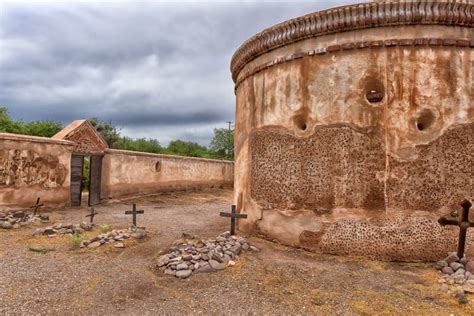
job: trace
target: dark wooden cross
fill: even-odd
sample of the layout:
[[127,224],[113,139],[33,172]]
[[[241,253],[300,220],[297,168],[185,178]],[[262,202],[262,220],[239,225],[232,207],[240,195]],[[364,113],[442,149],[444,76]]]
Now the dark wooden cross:
[[457,251],[457,255],[459,259],[463,258],[465,246],[467,230],[470,227],[474,227],[474,222],[469,222],[469,211],[471,206],[472,206],[471,202],[466,199],[461,203],[462,209],[463,207],[461,218],[460,220],[450,220],[443,216],[439,218],[438,222],[443,226],[448,225],[452,225],[459,226],[460,230],[459,234],[459,238]]
[[40,204],[40,197],[38,197],[36,201],[36,202],[37,203],[29,208],[33,209],[33,214],[35,217],[37,213],[40,208],[40,207],[44,206],[44,204]]
[[137,227],[136,222],[136,218],[137,214],[144,214],[144,210],[136,210],[136,205],[134,202],[133,207],[134,208],[130,211],[126,211],[125,214],[128,215],[132,215],[133,217],[133,226]]
[[93,220],[96,214],[97,216],[98,212],[95,212],[94,208],[92,206],[90,214],[89,214],[84,217],[90,217],[90,223],[93,223]]
[[231,219],[231,229],[230,231],[231,235],[235,235],[235,229],[236,219],[243,218],[247,218],[247,215],[245,214],[240,214],[236,213],[236,206],[234,205],[232,205],[231,212],[232,213],[220,212],[220,216],[225,217],[230,217]]

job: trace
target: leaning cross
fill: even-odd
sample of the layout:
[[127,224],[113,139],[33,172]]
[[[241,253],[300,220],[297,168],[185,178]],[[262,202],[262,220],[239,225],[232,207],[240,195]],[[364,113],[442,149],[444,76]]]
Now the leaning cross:
[[84,217],[90,217],[90,222],[92,225],[93,221],[93,220],[96,214],[97,216],[98,212],[95,212],[94,208],[92,206],[90,214],[89,214]]
[[240,214],[236,213],[236,206],[234,205],[232,205],[231,212],[232,213],[220,212],[220,216],[225,217],[230,217],[231,219],[231,232],[230,230],[231,235],[235,235],[235,229],[236,219],[243,218],[247,218],[247,215],[245,214]]
[[40,204],[40,197],[38,197],[36,201],[36,202],[37,203],[29,208],[33,209],[33,214],[35,217],[40,207],[44,206],[44,204]]
[[126,211],[125,213],[126,215],[130,215],[130,213],[133,217],[133,226],[137,227],[136,222],[136,218],[137,214],[144,214],[144,210],[136,210],[136,205],[134,202],[133,207],[134,208],[130,211]]
[[463,209],[462,211],[461,220],[450,220],[443,216],[443,217],[439,218],[438,222],[443,226],[448,225],[454,225],[459,226],[460,230],[459,235],[459,239],[458,243],[457,254],[458,258],[463,258],[464,254],[465,245],[467,230],[470,227],[474,227],[474,222],[469,222],[469,210],[472,205],[466,198],[461,204]]

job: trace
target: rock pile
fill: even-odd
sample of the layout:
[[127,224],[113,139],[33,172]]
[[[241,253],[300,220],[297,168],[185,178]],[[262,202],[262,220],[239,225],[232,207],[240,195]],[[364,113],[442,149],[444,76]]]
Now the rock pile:
[[183,238],[175,241],[172,245],[167,253],[159,257],[156,262],[156,267],[168,275],[172,275],[181,278],[187,278],[193,273],[197,273],[208,272],[225,269],[227,267],[234,266],[239,256],[245,250],[258,251],[258,248],[251,245],[242,237],[231,236],[229,232],[225,232],[214,239],[205,240],[197,239],[187,234],[183,234]]
[[145,229],[132,226],[130,228],[122,230],[113,230],[107,233],[100,234],[92,239],[82,241],[80,247],[83,248],[87,247],[88,248],[96,248],[106,244],[116,243],[114,245],[115,248],[124,248],[125,246],[123,242],[126,239],[132,238],[137,239],[142,239],[146,237],[146,233]]
[[452,252],[443,260],[437,262],[436,267],[443,274],[439,280],[441,284],[441,290],[444,291],[453,296],[458,297],[460,303],[467,304],[467,300],[465,296],[466,293],[474,293],[474,260],[464,257],[459,259],[455,252]]
[[49,217],[46,215],[35,215],[27,213],[23,211],[12,211],[7,213],[0,213],[0,228],[7,229],[12,229],[19,228],[25,226],[37,224],[46,223],[49,221]]
[[71,236],[74,234],[80,234],[86,231],[90,231],[94,229],[97,225],[90,223],[83,222],[80,224],[74,224],[66,223],[68,224],[60,223],[55,223],[54,225],[43,228],[37,228],[33,235],[38,236],[44,235],[49,237],[62,236],[66,235],[67,236]]

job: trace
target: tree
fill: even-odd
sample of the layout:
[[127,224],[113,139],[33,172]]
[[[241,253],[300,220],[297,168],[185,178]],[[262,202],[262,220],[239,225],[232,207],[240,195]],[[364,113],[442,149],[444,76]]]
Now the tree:
[[234,159],[234,130],[229,128],[230,129],[222,128],[215,128],[214,131],[214,136],[212,140],[210,145],[210,149],[215,153],[216,158],[222,158],[232,160]]
[[35,121],[23,123],[23,134],[30,135],[40,136],[45,137],[51,137],[63,129],[62,124],[58,122],[47,120],[42,121]]
[[209,158],[212,156],[211,155],[206,147],[198,144],[198,143],[179,140],[172,140],[169,144],[164,153],[184,156],[198,157]]
[[63,127],[61,123],[53,121],[47,120],[43,120],[27,122],[17,121],[13,120],[9,115],[8,110],[4,107],[0,107],[0,132],[12,133],[29,135],[46,137],[50,137],[60,131]]
[[118,139],[114,144],[114,148],[119,149],[137,151],[147,152],[154,153],[160,153],[164,151],[158,140],[154,139],[149,139],[143,138],[137,139],[133,139],[129,137],[123,136]]
[[91,118],[88,120],[102,136],[107,143],[110,148],[113,148],[116,141],[117,142],[120,138],[120,131],[117,127],[113,125],[111,121],[102,121],[97,118]]
[[21,134],[23,131],[23,127],[20,122],[17,122],[11,119],[11,118],[6,107],[0,107],[0,132],[9,133]]

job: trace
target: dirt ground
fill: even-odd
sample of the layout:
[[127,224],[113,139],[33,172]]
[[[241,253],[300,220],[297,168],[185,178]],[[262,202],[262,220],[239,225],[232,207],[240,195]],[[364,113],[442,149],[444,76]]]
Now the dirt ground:
[[[131,208],[131,203],[137,203],[139,209],[145,209],[145,214],[138,217],[138,226],[146,226],[150,236],[143,242],[127,241],[125,249],[119,250],[107,245],[94,249],[74,249],[70,237],[32,237],[35,226],[14,230],[0,230],[0,315],[20,314],[87,315],[111,314],[124,315],[178,314],[276,314],[359,315],[470,315],[474,314],[474,296],[468,296],[469,304],[461,305],[453,298],[439,290],[438,275],[432,264],[416,264],[386,263],[354,258],[316,254],[283,246],[251,236],[248,241],[260,248],[258,253],[248,252],[241,256],[235,267],[207,274],[195,274],[184,280],[162,274],[151,269],[153,260],[184,232],[203,238],[212,238],[228,229],[229,220],[219,217],[219,211],[229,211],[232,192],[225,190],[169,193],[112,201],[96,207],[98,224],[108,224],[116,228],[127,228],[132,221],[123,213]],[[80,223],[88,212],[88,208],[69,208],[50,212],[51,222]],[[44,253],[31,252],[29,247],[42,247],[54,250]]]

